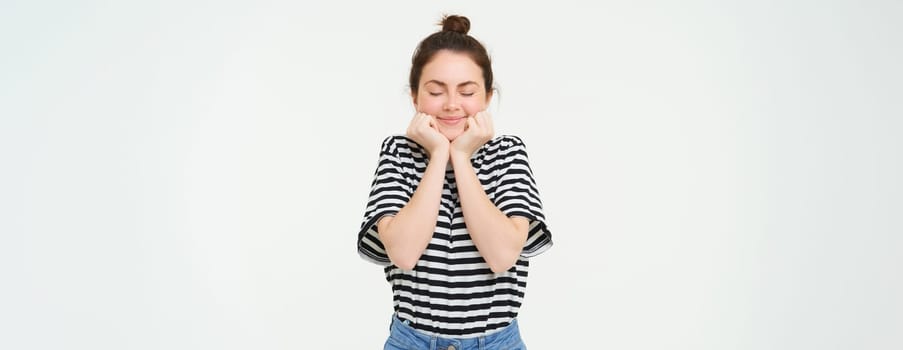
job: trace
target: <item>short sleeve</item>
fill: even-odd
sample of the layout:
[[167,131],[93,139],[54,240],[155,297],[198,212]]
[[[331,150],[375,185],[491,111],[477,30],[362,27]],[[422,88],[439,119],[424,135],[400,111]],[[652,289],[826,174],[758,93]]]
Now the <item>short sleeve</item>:
[[526,148],[521,139],[515,136],[507,136],[502,142],[500,151],[503,152],[503,164],[499,169],[500,173],[495,190],[494,203],[507,217],[520,216],[529,220],[529,228],[527,240],[521,253],[521,257],[528,258],[541,254],[552,246],[552,237],[545,218],[539,193],[528,159]]
[[380,152],[378,164],[374,177],[357,240],[357,247],[359,255],[366,260],[384,266],[391,264],[384,247],[378,236],[377,222],[384,216],[397,214],[409,200],[413,193],[412,187],[404,173],[402,163],[399,158],[397,139],[391,135],[383,141]]

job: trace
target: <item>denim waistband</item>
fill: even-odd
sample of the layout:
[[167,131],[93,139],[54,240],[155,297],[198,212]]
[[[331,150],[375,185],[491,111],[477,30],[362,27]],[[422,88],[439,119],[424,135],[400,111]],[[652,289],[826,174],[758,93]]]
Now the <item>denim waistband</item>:
[[464,350],[488,350],[500,348],[505,348],[522,343],[516,319],[512,320],[508,326],[487,335],[470,338],[463,338],[436,336],[426,334],[411,327],[408,323],[393,315],[390,327],[390,335],[389,342],[394,342],[398,345],[414,349],[443,350],[447,349]]

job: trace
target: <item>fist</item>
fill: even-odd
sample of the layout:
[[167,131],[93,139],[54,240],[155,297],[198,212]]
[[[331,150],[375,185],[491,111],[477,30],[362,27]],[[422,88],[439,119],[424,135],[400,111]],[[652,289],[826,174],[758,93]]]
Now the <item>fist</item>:
[[494,136],[494,132],[492,120],[488,111],[481,111],[472,116],[468,117],[466,121],[467,123],[464,132],[453,141],[451,145],[451,151],[457,155],[469,157],[487,142]]
[[412,119],[406,132],[406,136],[416,142],[426,150],[431,156],[440,153],[448,153],[449,143],[447,138],[439,132],[435,117],[427,114],[418,112]]

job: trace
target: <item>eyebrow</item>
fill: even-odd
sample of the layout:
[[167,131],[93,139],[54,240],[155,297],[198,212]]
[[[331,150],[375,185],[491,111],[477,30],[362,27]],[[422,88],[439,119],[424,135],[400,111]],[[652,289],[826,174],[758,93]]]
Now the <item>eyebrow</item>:
[[[424,83],[424,85],[426,85],[432,83],[445,87],[448,85],[446,83],[436,80],[430,80]],[[479,85],[477,82],[473,81],[468,81],[458,84],[458,87],[462,87],[468,85]]]

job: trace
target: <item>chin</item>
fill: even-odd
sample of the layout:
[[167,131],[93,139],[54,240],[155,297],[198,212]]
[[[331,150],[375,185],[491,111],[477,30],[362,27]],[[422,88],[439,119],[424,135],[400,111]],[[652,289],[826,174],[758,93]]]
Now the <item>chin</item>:
[[449,142],[453,142],[455,139],[463,133],[463,131],[458,131],[460,132],[446,132],[442,134],[449,140]]

